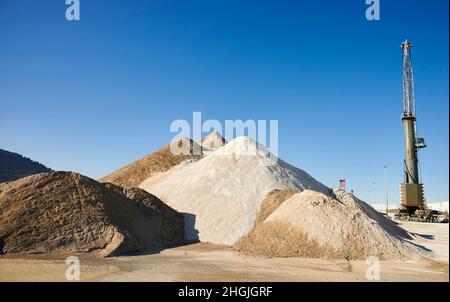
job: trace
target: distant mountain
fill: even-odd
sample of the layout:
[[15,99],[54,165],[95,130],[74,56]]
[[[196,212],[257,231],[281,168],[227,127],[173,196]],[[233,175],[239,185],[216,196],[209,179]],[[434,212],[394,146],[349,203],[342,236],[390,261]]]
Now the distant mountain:
[[13,181],[23,177],[39,173],[48,172],[52,171],[52,170],[38,162],[34,161],[19,154],[11,152],[6,150],[0,149],[0,183],[9,181]]

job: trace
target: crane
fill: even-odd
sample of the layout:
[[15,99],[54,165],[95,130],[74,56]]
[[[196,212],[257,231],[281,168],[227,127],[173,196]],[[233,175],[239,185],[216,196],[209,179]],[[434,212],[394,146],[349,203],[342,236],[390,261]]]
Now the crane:
[[411,57],[411,43],[406,39],[401,45],[402,52],[403,90],[403,113],[401,119],[404,130],[405,155],[404,164],[404,179],[400,186],[400,194],[401,204],[410,216],[415,214],[417,210],[422,211],[426,209],[423,186],[419,177],[418,160],[417,153],[420,148],[426,148],[425,139],[416,137],[416,115],[414,89],[414,78]]

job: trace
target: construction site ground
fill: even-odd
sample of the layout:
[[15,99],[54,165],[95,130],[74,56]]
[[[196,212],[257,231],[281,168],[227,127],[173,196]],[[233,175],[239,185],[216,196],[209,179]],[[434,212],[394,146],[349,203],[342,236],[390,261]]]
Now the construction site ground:
[[[373,263],[362,260],[354,261],[342,259],[275,258],[261,258],[239,255],[231,247],[198,243],[161,250],[152,250],[142,254],[98,259],[84,255],[80,255],[81,281],[368,281],[367,276],[375,276],[369,272],[374,268]],[[449,281],[448,267],[449,251],[449,224],[405,222],[399,222],[402,227],[415,235],[415,242],[433,251],[433,257],[416,261],[379,261],[379,281]],[[65,258],[50,259],[45,255],[10,255],[0,257],[0,281],[66,281],[65,274],[68,267],[65,262]]]

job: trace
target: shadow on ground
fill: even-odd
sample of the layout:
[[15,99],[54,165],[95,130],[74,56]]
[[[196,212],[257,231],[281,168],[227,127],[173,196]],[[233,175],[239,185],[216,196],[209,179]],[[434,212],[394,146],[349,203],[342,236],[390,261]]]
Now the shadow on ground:
[[157,247],[149,248],[144,250],[127,253],[122,256],[130,256],[145,255],[158,254],[162,251],[169,248],[173,248],[183,246],[194,244],[200,242],[198,234],[200,232],[195,228],[196,218],[195,214],[189,213],[182,213],[184,216],[184,228],[185,226],[184,235],[184,240],[180,242],[174,244]]

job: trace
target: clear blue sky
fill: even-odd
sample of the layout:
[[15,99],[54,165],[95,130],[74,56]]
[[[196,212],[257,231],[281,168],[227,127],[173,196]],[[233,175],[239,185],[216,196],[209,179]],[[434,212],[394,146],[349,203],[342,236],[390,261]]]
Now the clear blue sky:
[[81,21],[75,22],[65,21],[65,0],[1,0],[0,5],[0,148],[20,153],[57,170],[72,170],[97,178],[168,143],[173,136],[168,127],[174,119],[191,119],[193,111],[201,111],[204,119],[279,119],[279,154],[281,158],[307,171],[328,186],[337,186],[339,178],[345,178],[358,195],[373,203],[374,191],[379,204],[384,196],[383,165],[389,165],[389,192],[391,201],[398,201],[398,187],[402,180],[403,140],[400,118],[402,107],[401,42],[407,37],[414,45],[412,54],[416,83],[418,135],[426,138],[429,147],[419,154],[428,202],[448,200],[449,162],[449,79],[448,0],[381,0],[381,20],[369,22],[365,19],[365,0],[293,1],[207,1],[81,0]]

